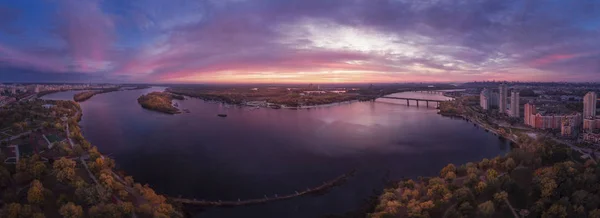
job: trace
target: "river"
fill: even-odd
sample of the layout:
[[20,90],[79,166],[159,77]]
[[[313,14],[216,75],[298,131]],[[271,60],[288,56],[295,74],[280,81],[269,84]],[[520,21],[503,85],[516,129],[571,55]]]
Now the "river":
[[[234,200],[288,194],[321,184],[353,169],[357,169],[356,175],[343,185],[319,196],[305,196],[289,200],[260,205],[232,208],[211,208],[199,213],[196,217],[320,217],[330,214],[342,214],[359,208],[374,190],[382,191],[385,175],[392,179],[437,175],[440,169],[449,163],[462,164],[506,153],[510,148],[507,142],[463,120],[439,116],[434,108],[406,106],[404,100],[380,99],[374,102],[357,102],[307,110],[271,109],[264,108],[249,110],[245,107],[226,106],[191,98],[177,102],[181,108],[189,109],[191,113],[169,115],[143,109],[136,100],[140,95],[165,88],[154,87],[147,89],[114,92],[97,95],[82,103],[83,117],[81,124],[85,137],[103,153],[115,159],[118,167],[134,177],[138,182],[150,184],[157,192],[170,195],[209,200]],[[422,93],[395,93],[396,97],[424,97],[444,99],[441,95]],[[45,99],[70,100],[75,92],[61,92],[44,96]],[[229,114],[226,118],[217,117],[218,112]]]

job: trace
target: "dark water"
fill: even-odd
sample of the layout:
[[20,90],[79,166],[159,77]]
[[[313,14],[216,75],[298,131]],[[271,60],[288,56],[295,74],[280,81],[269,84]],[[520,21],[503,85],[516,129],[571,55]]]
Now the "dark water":
[[[380,190],[383,186],[382,180],[388,171],[391,179],[436,175],[442,167],[449,163],[461,164],[506,153],[510,148],[506,143],[467,122],[437,115],[435,109],[402,105],[386,102],[406,102],[399,100],[379,100],[375,102],[359,102],[309,110],[287,110],[259,109],[250,111],[246,108],[228,107],[195,99],[178,101],[180,107],[190,109],[190,114],[167,115],[143,109],[135,102],[138,96],[161,88],[115,92],[98,95],[81,104],[85,115],[81,123],[86,138],[99,148],[102,152],[116,159],[118,167],[134,177],[139,182],[148,183],[159,192],[171,195],[212,200],[234,200],[286,194],[315,186],[356,168],[358,173],[344,185],[320,196],[306,196],[290,200],[248,207],[207,209],[197,217],[319,217],[329,214],[339,214],[357,209],[374,190]],[[401,93],[396,95],[407,95],[419,97],[444,98],[423,93]],[[64,93],[55,93],[45,98],[59,98]],[[216,113],[228,113],[228,118],[217,117]]]

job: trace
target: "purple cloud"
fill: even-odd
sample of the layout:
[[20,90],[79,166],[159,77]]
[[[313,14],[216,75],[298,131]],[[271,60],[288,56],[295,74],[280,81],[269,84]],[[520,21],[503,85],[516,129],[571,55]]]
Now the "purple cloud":
[[[55,16],[50,16],[56,27],[47,37],[55,40],[51,44],[36,46],[35,52],[23,45],[8,46],[0,36],[1,65],[25,67],[58,72],[82,72],[120,78],[127,77],[132,81],[210,82],[213,78],[235,81],[267,75],[276,78],[329,78],[333,74],[342,75],[341,81],[360,80],[385,81],[440,80],[469,81],[474,79],[571,80],[584,80],[600,73],[597,59],[600,46],[600,3],[592,1],[548,2],[508,0],[465,1],[447,0],[436,1],[386,0],[292,0],[286,1],[264,0],[238,0],[204,1],[180,0],[167,3],[158,0],[140,1],[123,1],[61,0]],[[0,26],[14,26],[14,19]]]

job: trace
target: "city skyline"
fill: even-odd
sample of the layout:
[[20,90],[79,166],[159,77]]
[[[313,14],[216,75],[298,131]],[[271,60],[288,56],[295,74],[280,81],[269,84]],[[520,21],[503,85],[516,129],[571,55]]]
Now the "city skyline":
[[138,1],[90,0],[32,1],[28,2],[0,0],[0,82],[88,82],[149,83],[383,83],[410,82],[461,82],[491,80],[598,82],[600,49],[600,2],[557,2],[488,1],[463,3],[455,1],[327,1],[270,1],[266,0],[228,1]]

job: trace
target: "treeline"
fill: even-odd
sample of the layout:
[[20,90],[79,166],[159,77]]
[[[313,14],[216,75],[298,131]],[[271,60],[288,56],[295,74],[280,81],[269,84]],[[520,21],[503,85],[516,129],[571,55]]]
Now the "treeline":
[[310,95],[301,95],[297,93],[293,93],[287,95],[270,98],[266,101],[270,103],[283,105],[291,107],[297,107],[305,105],[317,105],[328,104],[347,101],[358,100],[358,95],[345,94],[329,93]]
[[[172,105],[172,99],[176,97],[171,94],[162,92],[153,92],[148,94],[140,96],[137,100],[140,105],[144,108],[165,113],[170,114],[176,114],[180,113],[179,109],[178,109]],[[176,98],[180,99],[181,96]]]
[[[72,148],[67,142],[62,142],[52,149],[65,150],[66,156],[47,160],[36,154],[29,156],[22,156],[16,165],[6,165],[0,161],[0,207],[0,217],[15,218],[32,218],[55,217],[82,218],[87,217],[97,218],[104,217],[122,218],[135,216],[140,217],[183,217],[182,212],[167,201],[166,197],[158,194],[147,185],[143,185],[135,182],[132,177],[121,177],[114,173],[115,161],[104,156],[84,138],[78,125],[78,121],[82,116],[73,116],[81,109],[77,103],[70,101],[54,101],[56,111],[70,112],[66,121],[61,120],[61,116],[48,116],[47,128],[54,128],[64,131],[64,121],[69,124],[74,144]],[[89,156],[85,163],[78,158]],[[56,152],[48,149],[43,155]],[[0,159],[5,160],[4,156],[0,152]],[[88,165],[91,175],[85,169]],[[50,123],[55,123],[56,127],[52,127]]]
[[73,99],[77,102],[81,102],[89,99],[95,95],[105,93],[117,91],[121,90],[120,89],[120,87],[117,87],[113,88],[108,88],[100,90],[94,90],[77,93],[73,96]]
[[442,169],[439,176],[431,178],[419,178],[415,180],[406,180],[395,183],[395,186],[388,188],[379,198],[379,203],[374,211],[369,217],[480,217],[581,217],[600,218],[600,187],[599,183],[600,169],[594,160],[583,161],[570,149],[553,141],[542,138],[538,140],[531,140],[522,148],[513,150],[505,156],[457,166],[450,164]]

